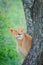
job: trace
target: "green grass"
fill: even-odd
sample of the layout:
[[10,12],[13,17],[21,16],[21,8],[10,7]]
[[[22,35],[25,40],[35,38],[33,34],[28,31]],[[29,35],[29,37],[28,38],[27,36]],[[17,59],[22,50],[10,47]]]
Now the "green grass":
[[17,54],[16,45],[16,41],[9,31],[10,28],[24,28],[25,31],[26,29],[25,16],[24,15],[23,6],[21,0],[0,0],[0,65],[21,65],[22,63],[22,59],[23,59],[21,55],[18,53]]

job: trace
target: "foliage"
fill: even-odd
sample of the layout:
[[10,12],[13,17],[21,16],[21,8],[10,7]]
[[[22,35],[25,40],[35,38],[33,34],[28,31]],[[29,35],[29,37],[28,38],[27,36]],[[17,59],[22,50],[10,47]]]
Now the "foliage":
[[18,52],[17,54],[16,45],[16,41],[12,35],[10,34],[9,29],[12,28],[19,28],[24,27],[22,28],[26,29],[25,17],[24,16],[23,8],[21,0],[0,0],[0,65],[21,65],[22,61],[22,57]]

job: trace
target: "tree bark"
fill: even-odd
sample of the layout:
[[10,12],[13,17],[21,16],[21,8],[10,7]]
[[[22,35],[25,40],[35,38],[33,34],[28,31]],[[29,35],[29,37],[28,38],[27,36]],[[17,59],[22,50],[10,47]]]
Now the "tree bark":
[[[33,3],[31,7],[29,7],[29,5],[26,4],[26,1],[29,4],[29,1],[28,0],[22,0],[24,6],[25,16],[26,17],[26,23],[27,23],[27,33],[30,34],[33,37],[33,43],[32,43],[32,47],[31,46],[30,53],[27,56],[22,65],[38,65],[38,62],[39,62],[39,65],[42,65],[42,63],[40,62],[41,61],[41,59],[40,60],[38,56],[40,56],[40,54],[42,53],[43,50],[43,0],[35,0],[32,2]],[[29,13],[30,13],[30,18],[29,18]],[[37,61],[38,58],[40,61]],[[43,59],[43,56],[42,56]],[[31,20],[30,19],[31,18]],[[31,1],[31,0],[30,0]],[[28,1],[28,2],[27,1]],[[43,55],[43,54],[42,54]],[[43,60],[42,61],[43,61]]]

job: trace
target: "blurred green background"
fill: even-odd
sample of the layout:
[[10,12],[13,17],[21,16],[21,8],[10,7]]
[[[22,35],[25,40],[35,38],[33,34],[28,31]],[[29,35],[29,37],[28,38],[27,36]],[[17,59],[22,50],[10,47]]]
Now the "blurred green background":
[[21,65],[23,61],[23,60],[22,56],[18,53],[17,54],[16,45],[16,41],[9,31],[10,28],[22,28],[20,27],[24,28],[25,32],[26,30],[26,25],[24,13],[22,2],[21,0],[0,0],[0,65]]

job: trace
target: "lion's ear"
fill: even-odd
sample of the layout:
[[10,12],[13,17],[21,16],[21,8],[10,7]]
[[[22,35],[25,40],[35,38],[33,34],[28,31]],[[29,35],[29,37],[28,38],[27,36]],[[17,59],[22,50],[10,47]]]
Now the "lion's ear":
[[14,28],[10,28],[10,32],[13,32],[14,30]]
[[10,32],[17,32],[17,29],[15,28],[10,28]]

